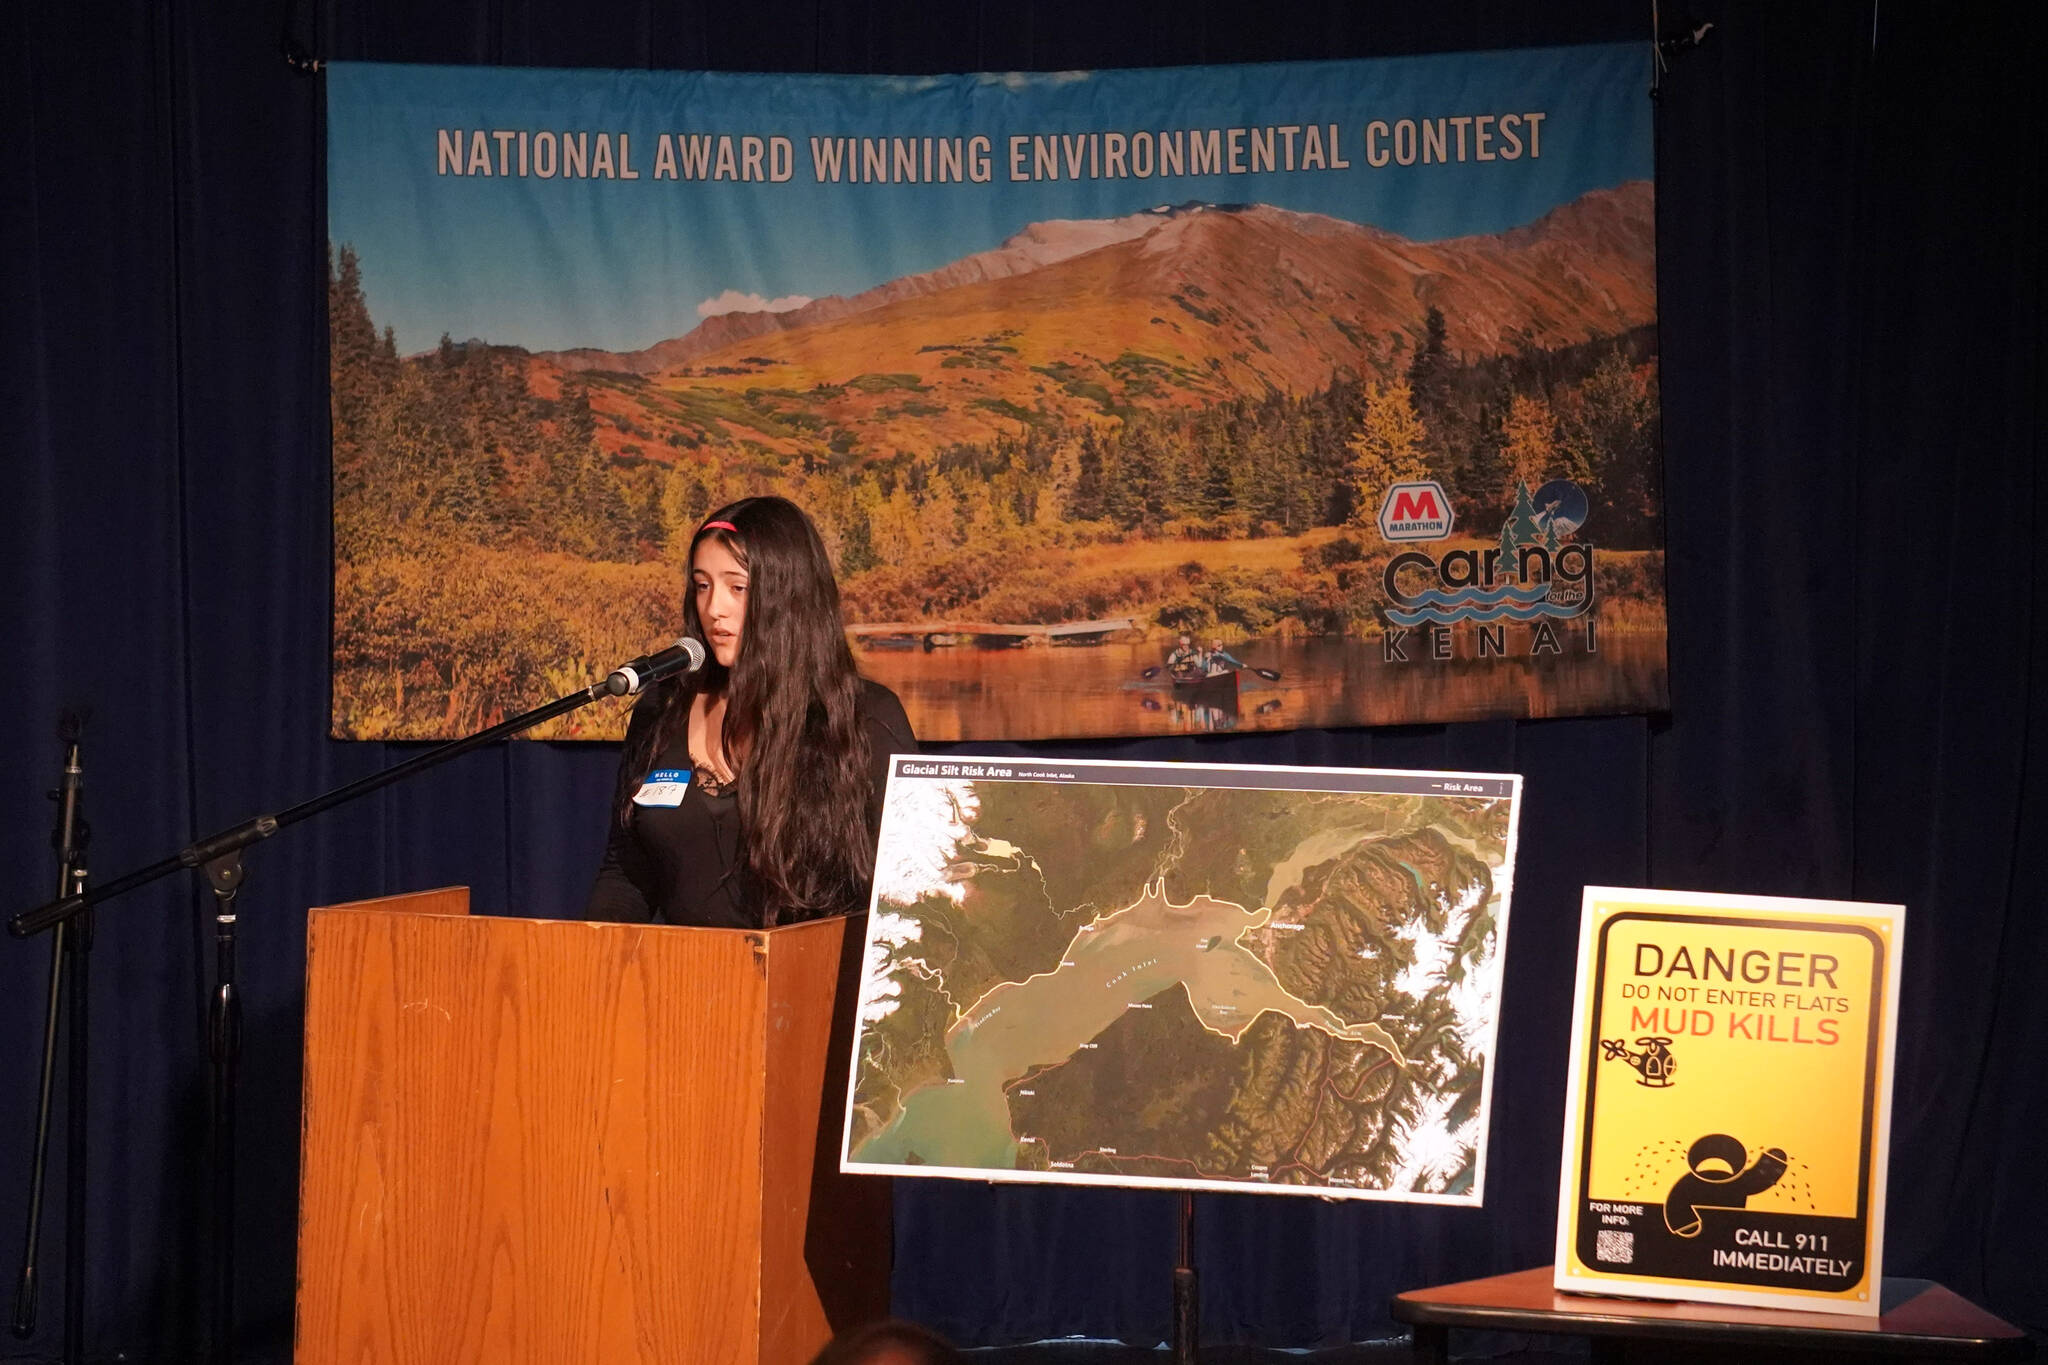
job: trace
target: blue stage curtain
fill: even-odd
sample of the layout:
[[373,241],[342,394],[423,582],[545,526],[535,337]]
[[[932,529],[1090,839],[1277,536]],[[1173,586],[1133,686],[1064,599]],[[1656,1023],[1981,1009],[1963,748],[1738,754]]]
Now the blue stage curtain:
[[[1199,1239],[1208,1339],[1300,1346],[1390,1333],[1385,1300],[1399,1288],[1539,1264],[1550,1257],[1578,888],[1593,882],[1904,901],[1910,908],[1894,1126],[1888,1271],[1939,1278],[2017,1321],[2048,1325],[2046,991],[2039,855],[2048,842],[2048,633],[2043,627],[2044,147],[2041,16],[2030,7],[1739,3],[1693,5],[1718,27],[1671,70],[1660,105],[1658,198],[1672,673],[1669,716],[1090,744],[1061,751],[1166,758],[1517,770],[1528,779],[1484,1211],[1204,1196]],[[0,727],[0,863],[13,909],[47,898],[56,711],[73,698],[96,708],[85,746],[93,867],[109,875],[255,810],[278,808],[402,757],[403,748],[327,740],[329,589],[322,90],[279,57],[284,30],[324,57],[394,61],[903,73],[1325,58],[1647,37],[1647,4],[1076,3],[944,4],[326,0],[83,0],[0,9],[0,653],[9,663]],[[482,753],[254,850],[240,934],[248,1014],[241,1134],[240,1312],[246,1358],[287,1360],[291,1342],[304,906],[401,889],[469,882],[482,909],[554,915],[579,907],[600,842],[615,750],[522,744]],[[138,1361],[190,1359],[203,1323],[206,897],[180,877],[104,908],[96,951],[88,1350]],[[1169,1195],[901,1183],[895,1289],[900,1311],[974,1344],[1084,1333],[1155,1342],[1166,1328],[1174,1201]],[[46,946],[0,946],[0,1249],[16,1247],[24,1206]],[[55,1355],[62,1217],[46,1215],[43,1327],[21,1350]]]

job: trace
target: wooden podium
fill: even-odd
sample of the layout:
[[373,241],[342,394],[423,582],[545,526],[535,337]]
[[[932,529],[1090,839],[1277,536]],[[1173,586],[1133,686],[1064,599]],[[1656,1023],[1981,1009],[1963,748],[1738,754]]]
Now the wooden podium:
[[756,1362],[799,1365],[844,1327],[886,1315],[890,1228],[887,1181],[839,1175],[837,1165],[862,940],[858,921],[821,920],[762,932],[468,916],[464,887],[310,911],[296,1360],[316,1363]]

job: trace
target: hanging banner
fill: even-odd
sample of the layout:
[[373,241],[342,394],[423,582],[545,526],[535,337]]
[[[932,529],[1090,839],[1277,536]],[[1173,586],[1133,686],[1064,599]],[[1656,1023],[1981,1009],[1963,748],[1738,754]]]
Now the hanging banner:
[[[807,508],[833,556],[861,669],[897,690],[924,739],[1007,739],[1417,722],[1661,709],[1666,695],[1652,145],[1645,48],[1627,45],[1290,65],[935,77],[771,76],[338,65],[329,68],[329,272],[334,496],[334,734],[367,739],[445,738],[577,687],[677,630],[684,553],[706,513],[736,496],[775,491]],[[620,708],[555,721],[551,737],[617,737]]]
[[1555,1284],[1558,1289],[1874,1316],[1880,1312],[1881,1251],[1902,906],[1590,887],[1585,890],[1562,1173]]

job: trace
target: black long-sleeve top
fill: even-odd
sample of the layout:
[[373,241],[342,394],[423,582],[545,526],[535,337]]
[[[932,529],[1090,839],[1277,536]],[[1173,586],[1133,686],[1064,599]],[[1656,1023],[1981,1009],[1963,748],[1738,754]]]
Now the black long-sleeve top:
[[[584,913],[586,919],[755,929],[762,925],[762,906],[742,863],[740,818],[736,793],[730,785],[714,795],[705,793],[706,772],[693,770],[686,731],[641,771],[624,774],[637,787],[651,771],[674,770],[693,774],[679,805],[671,806],[632,805],[629,821],[623,825],[613,815],[612,832]],[[867,813],[870,838],[878,836],[883,796],[891,754],[916,751],[916,742],[900,700],[883,685],[864,678],[857,708],[872,752]],[[644,731],[656,722],[652,707],[637,706],[628,724],[627,763]]]

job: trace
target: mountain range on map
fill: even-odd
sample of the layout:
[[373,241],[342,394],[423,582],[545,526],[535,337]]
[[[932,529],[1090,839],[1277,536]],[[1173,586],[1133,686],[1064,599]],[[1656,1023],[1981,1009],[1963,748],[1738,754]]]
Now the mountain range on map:
[[1514,798],[1278,789],[1296,779],[1274,769],[1275,790],[894,779],[882,830],[845,1145],[847,1166],[974,1178],[1280,1188],[1334,1195],[1476,1201],[1481,1193],[1486,1106],[1512,867]]
[[1419,243],[1370,226],[1260,204],[1164,206],[1114,219],[1034,222],[996,248],[847,297],[828,296],[789,311],[716,314],[688,333],[629,353],[576,348],[530,355],[528,379],[536,396],[554,397],[573,373],[588,382],[602,450],[616,457],[662,458],[703,445],[743,444],[766,456],[793,454],[822,429],[857,434],[861,454],[924,453],[1013,433],[1024,414],[1101,420],[1144,408],[1204,406],[1250,392],[1309,393],[1385,358],[1393,337],[1419,337],[1431,308],[1442,312],[1449,349],[1465,357],[1566,346],[1621,333],[1655,320],[1654,190],[1648,181],[1592,191],[1524,225],[1499,233]]

